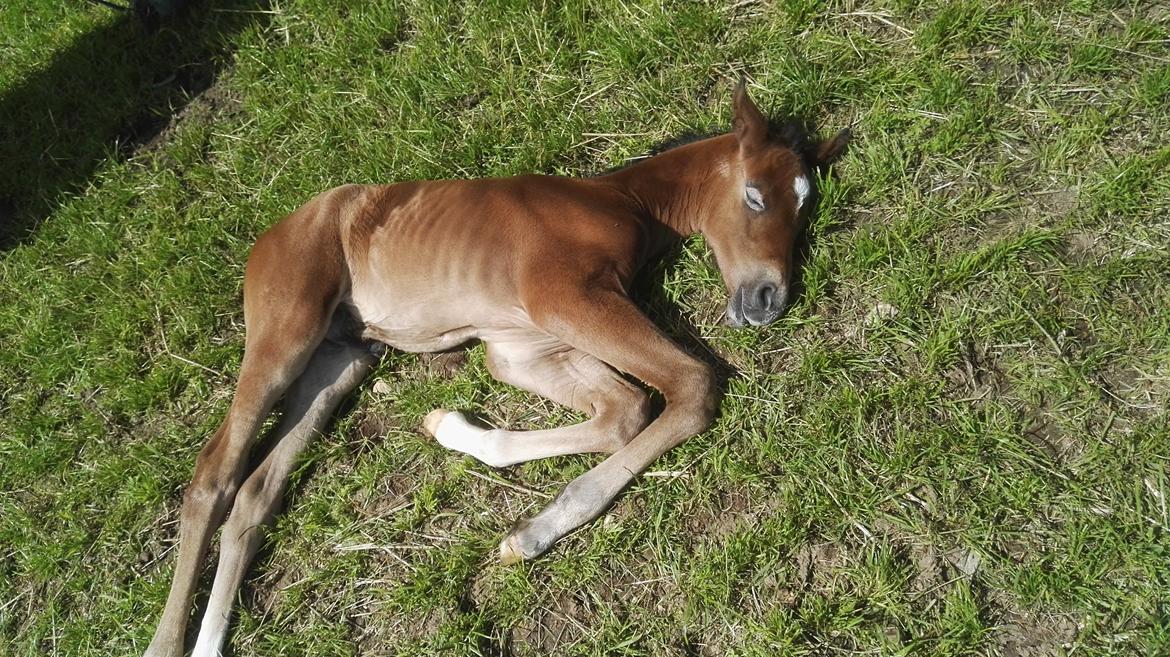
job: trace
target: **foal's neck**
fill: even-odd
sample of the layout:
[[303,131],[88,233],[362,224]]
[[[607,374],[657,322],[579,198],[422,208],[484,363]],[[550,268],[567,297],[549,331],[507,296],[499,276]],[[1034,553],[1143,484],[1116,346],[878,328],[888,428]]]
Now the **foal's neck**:
[[720,197],[734,166],[737,144],[733,135],[722,135],[675,148],[641,161],[605,177],[635,200],[642,210],[675,237],[686,236],[701,232],[708,213],[707,208],[712,199]]

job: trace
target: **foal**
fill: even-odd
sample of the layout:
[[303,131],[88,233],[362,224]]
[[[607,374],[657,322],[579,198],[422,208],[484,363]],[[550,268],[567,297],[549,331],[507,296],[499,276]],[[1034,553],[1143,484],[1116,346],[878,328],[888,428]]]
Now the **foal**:
[[[767,122],[740,84],[734,92],[734,132],[673,149],[612,174],[583,180],[534,175],[504,179],[410,182],[384,186],[345,186],[323,193],[263,233],[249,257],[244,280],[245,351],[235,396],[225,419],[200,454],[182,505],[178,554],[172,587],[147,657],[180,656],[192,599],[205,549],[230,508],[211,595],[194,650],[196,657],[217,655],[226,635],[231,603],[279,505],[298,454],[325,425],[338,404],[370,371],[376,358],[367,340],[414,352],[445,351],[477,338],[486,344],[487,366],[496,378],[586,413],[591,419],[573,426],[528,432],[478,428],[457,412],[438,409],[424,419],[424,428],[442,444],[496,467],[564,454],[603,452],[611,456],[574,481],[536,517],[518,522],[499,547],[504,563],[537,557],[567,533],[602,514],[624,487],[668,449],[709,427],[720,399],[711,370],[664,336],[626,295],[636,271],[682,236],[702,232],[713,249],[730,296],[726,311],[730,324],[763,326],[779,318],[787,302],[794,240],[811,200],[811,168],[827,164],[844,149],[849,132],[811,147],[769,135]],[[251,473],[246,472],[247,455],[266,416],[283,395],[285,411],[272,435],[274,447]],[[626,373],[663,393],[665,408],[652,422],[645,392],[620,374]]]

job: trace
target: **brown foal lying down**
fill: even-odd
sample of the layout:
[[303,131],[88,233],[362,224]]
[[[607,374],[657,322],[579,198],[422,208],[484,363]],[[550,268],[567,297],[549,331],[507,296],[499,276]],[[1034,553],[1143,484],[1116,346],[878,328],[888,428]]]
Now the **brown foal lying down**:
[[[623,488],[667,450],[710,426],[720,398],[711,369],[666,338],[626,295],[636,271],[682,236],[702,232],[714,252],[730,295],[726,313],[731,324],[761,326],[776,320],[786,307],[795,236],[811,204],[812,168],[827,164],[845,148],[848,132],[807,148],[776,138],[741,84],[734,93],[734,132],[673,149],[609,175],[584,180],[532,175],[505,179],[408,182],[383,186],[345,186],[323,193],[261,235],[249,257],[244,282],[245,352],[234,399],[225,419],[200,454],[182,505],[179,546],[173,585],[147,657],[181,656],[193,593],[208,543],[228,512],[215,579],[193,654],[202,657],[217,655],[225,639],[231,605],[249,565],[279,507],[298,454],[327,423],[336,406],[370,371],[376,359],[368,340],[415,353],[448,350],[476,338],[486,344],[487,366],[496,378],[586,413],[591,419],[573,426],[528,432],[478,428],[457,412],[438,409],[426,416],[424,428],[442,444],[497,467],[564,454],[603,452],[611,456],[574,481],[538,515],[518,523],[499,545],[502,562],[535,558],[572,530],[602,514]],[[245,471],[249,453],[270,409],[283,395],[285,411],[273,433],[274,448],[252,472]],[[663,393],[666,408],[652,421],[645,392],[619,374],[626,373]]]

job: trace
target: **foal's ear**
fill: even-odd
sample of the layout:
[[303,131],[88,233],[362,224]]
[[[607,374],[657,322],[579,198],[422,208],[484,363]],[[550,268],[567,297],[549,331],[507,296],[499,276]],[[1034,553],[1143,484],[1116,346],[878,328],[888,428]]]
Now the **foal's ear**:
[[768,127],[767,121],[747,93],[745,82],[741,80],[735,88],[733,95],[733,107],[734,117],[733,122],[734,132],[741,148],[761,146],[766,139]]
[[813,158],[812,165],[818,167],[826,167],[843,154],[851,138],[851,131],[848,129],[844,129],[831,139],[822,140],[813,145],[810,150]]

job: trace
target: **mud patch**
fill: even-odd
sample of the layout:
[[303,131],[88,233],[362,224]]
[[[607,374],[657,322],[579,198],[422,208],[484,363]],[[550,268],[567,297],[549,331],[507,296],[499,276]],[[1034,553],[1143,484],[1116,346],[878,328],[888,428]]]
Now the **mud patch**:
[[126,583],[145,576],[167,560],[168,553],[177,548],[178,534],[178,507],[181,503],[181,498],[173,502],[168,500],[154,522],[144,530],[143,534],[145,538],[144,543],[137,556],[136,563],[132,568],[128,569],[122,581]]
[[1115,363],[1103,369],[1094,378],[1101,391],[1104,401],[1118,410],[1122,414],[1140,417],[1150,417],[1162,409],[1166,400],[1170,395],[1170,373],[1163,367],[1148,373],[1134,366]]
[[294,586],[303,578],[303,574],[298,568],[283,568],[277,567],[265,571],[257,580],[247,581],[243,584],[243,592],[244,606],[249,609],[257,610],[266,615],[272,613],[278,606],[285,590]]
[[1089,262],[1101,264],[1108,259],[1108,255],[1111,249],[1107,238],[1101,234],[1083,231],[1071,231],[1065,235],[1065,250],[1072,261],[1084,263]]
[[802,549],[797,556],[797,577],[815,590],[827,591],[831,589],[838,572],[844,565],[846,558],[843,552],[835,545],[831,543],[823,543]]
[[381,442],[388,434],[394,430],[402,428],[401,424],[388,414],[367,410],[358,410],[359,414],[351,430],[346,433],[346,444],[351,456],[355,457],[370,450],[372,446]]
[[947,551],[944,556],[948,564],[962,577],[969,580],[975,576],[979,569],[982,563],[982,557],[979,553],[969,549],[959,547]]
[[377,478],[376,488],[364,488],[358,491],[353,498],[353,509],[362,519],[384,519],[409,505],[413,497],[415,482],[411,477],[401,474],[391,474]]
[[952,389],[960,395],[980,400],[989,397],[994,398],[1000,396],[1005,384],[1005,377],[1002,371],[997,365],[994,355],[987,348],[979,346],[969,339],[961,348],[959,362],[952,368],[942,374]]
[[720,543],[741,528],[754,526],[757,514],[751,511],[751,502],[747,494],[742,491],[730,491],[721,496],[717,503],[705,513],[694,514],[686,522],[687,533],[693,536],[703,537],[706,542]]
[[753,587],[761,598],[774,600],[783,606],[790,608],[799,607],[805,595],[811,592],[823,592],[831,590],[837,571],[844,565],[845,559],[843,553],[833,543],[820,543],[802,546],[790,555],[789,559],[793,566],[792,574],[785,582],[776,571],[770,571]]
[[1078,188],[1064,188],[1035,193],[1031,196],[1036,202],[1036,208],[1047,214],[1062,217],[1070,215],[1080,207],[1080,194]]

